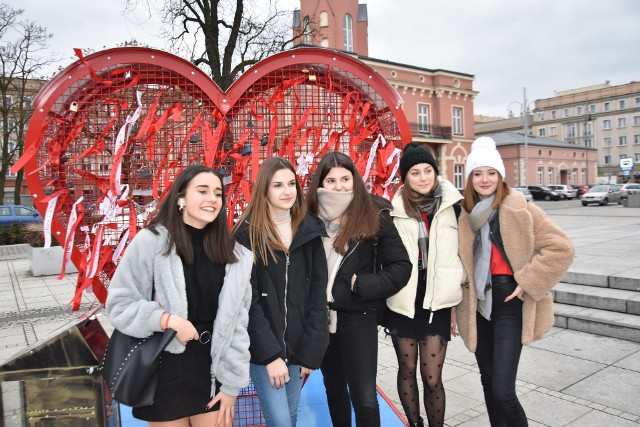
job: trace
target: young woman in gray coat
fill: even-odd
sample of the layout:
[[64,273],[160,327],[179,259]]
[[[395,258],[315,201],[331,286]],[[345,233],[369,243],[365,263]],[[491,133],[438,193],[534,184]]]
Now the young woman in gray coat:
[[181,172],[161,204],[157,214],[146,229],[140,231],[131,242],[111,281],[106,305],[107,315],[114,327],[126,334],[141,338],[169,328],[177,332],[176,337],[163,352],[154,404],[133,409],[134,417],[148,421],[151,426],[231,426],[235,400],[241,388],[247,386],[249,377],[249,339],[247,328],[251,296],[250,277],[253,257],[250,251],[234,242],[227,225],[226,210],[222,181],[217,171],[201,165],[191,165]]

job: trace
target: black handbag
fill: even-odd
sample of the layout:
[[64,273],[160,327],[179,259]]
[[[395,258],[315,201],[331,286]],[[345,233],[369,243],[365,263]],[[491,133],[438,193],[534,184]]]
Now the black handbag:
[[153,405],[158,378],[158,370],[160,363],[160,358],[163,351],[176,335],[176,330],[168,329],[162,332],[157,332],[146,338],[138,338],[129,336],[115,329],[110,339],[100,367],[102,377],[111,391],[113,399],[131,407],[139,407]]

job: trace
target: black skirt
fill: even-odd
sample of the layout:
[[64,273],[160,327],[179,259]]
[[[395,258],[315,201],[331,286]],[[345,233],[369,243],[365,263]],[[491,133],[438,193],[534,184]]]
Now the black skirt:
[[[451,308],[445,308],[433,312],[433,317],[431,323],[429,323],[429,316],[425,317],[417,316],[413,319],[387,309],[385,320],[388,334],[400,338],[409,338],[417,340],[423,340],[429,336],[439,336],[447,342],[451,340],[450,328],[451,320]],[[428,314],[432,313],[427,310]]]
[[[184,353],[176,354],[165,351],[162,355],[157,388],[153,405],[137,408],[133,408],[132,415],[136,418],[146,421],[171,421],[220,409],[219,404],[207,411],[206,406],[213,397],[211,393],[211,342],[202,345],[198,340],[188,341]],[[221,384],[216,382],[216,394]]]

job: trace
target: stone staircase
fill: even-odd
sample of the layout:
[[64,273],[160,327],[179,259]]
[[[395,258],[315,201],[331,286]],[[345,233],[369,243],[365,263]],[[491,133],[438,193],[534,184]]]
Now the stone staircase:
[[638,342],[640,342],[640,279],[627,278],[568,272],[560,283],[553,288],[555,316],[555,326],[559,327]]

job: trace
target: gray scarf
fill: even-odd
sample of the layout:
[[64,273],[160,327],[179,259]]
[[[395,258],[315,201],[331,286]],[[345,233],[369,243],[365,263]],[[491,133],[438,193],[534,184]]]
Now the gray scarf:
[[[442,188],[438,185],[433,193],[428,194],[425,198],[416,205],[419,212],[424,212],[428,215],[434,215],[439,208],[442,197]],[[425,223],[420,214],[419,226],[418,245],[421,252],[422,269],[426,269],[427,265],[427,261],[429,241],[429,234]]]
[[490,320],[492,302],[490,264],[491,255],[490,227],[489,222],[497,210],[491,206],[495,200],[495,193],[477,203],[472,211],[469,215],[470,226],[475,233],[475,237],[473,250],[474,254],[474,280],[476,288],[476,294],[478,301],[478,311],[485,319]]

